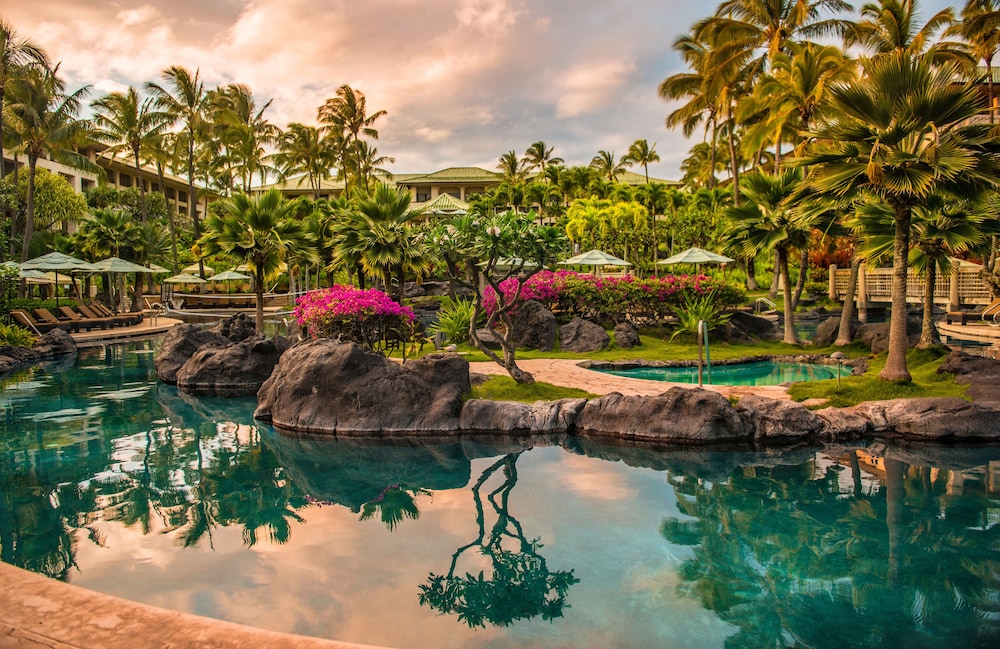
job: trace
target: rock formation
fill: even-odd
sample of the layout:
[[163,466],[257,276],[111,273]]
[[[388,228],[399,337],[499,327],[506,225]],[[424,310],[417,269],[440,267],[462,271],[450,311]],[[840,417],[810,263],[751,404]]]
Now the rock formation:
[[45,360],[77,353],[77,344],[68,333],[60,329],[54,329],[42,335],[34,346],[29,348],[6,345],[0,346],[0,376],[4,375],[19,366],[38,363]]
[[555,315],[542,304],[534,300],[527,300],[517,308],[516,312],[511,316],[512,324],[511,340],[515,343],[515,347],[533,349],[541,351],[553,351],[555,342],[557,325]]
[[277,335],[271,340],[256,336],[235,343],[219,346],[210,344],[200,348],[176,371],[176,382],[179,389],[190,393],[204,395],[254,395],[271,374],[280,357],[291,346],[287,340]]
[[559,338],[561,351],[585,353],[603,350],[610,344],[610,338],[603,327],[577,316],[568,323],[559,328]]
[[626,349],[638,346],[641,342],[637,331],[632,324],[626,322],[616,325],[613,331],[614,340],[617,347],[622,349]]

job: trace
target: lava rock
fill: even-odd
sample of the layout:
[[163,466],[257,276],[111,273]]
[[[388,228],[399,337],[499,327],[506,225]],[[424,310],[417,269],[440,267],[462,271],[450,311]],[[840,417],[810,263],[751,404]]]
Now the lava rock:
[[243,313],[237,313],[222,321],[208,330],[214,332],[219,333],[228,339],[233,342],[241,342],[255,336],[256,332],[254,319]]
[[792,401],[773,399],[757,395],[749,395],[741,398],[735,409],[743,419],[745,429],[753,432],[754,441],[768,440],[779,438],[806,438],[813,437],[822,430],[823,424],[816,415],[800,404]]
[[[820,323],[812,340],[814,345],[818,347],[823,347],[831,345],[835,342],[839,333],[840,322],[841,318],[838,316],[827,318]],[[853,340],[859,326],[853,320],[850,325],[850,336]]]
[[[870,347],[873,354],[878,354],[888,350],[890,321],[879,323],[864,324],[858,327],[855,335],[855,339]],[[922,324],[921,318],[917,316],[912,316],[907,318],[908,349],[914,347],[919,341]],[[936,343],[941,343],[936,331],[932,339]]]
[[532,404],[475,399],[467,401],[462,410],[460,424],[461,429],[466,432],[504,432],[544,434],[565,433],[573,427],[579,413],[587,402],[587,399],[562,399],[552,402],[539,401]]
[[231,344],[230,339],[218,332],[205,329],[189,324],[181,324],[170,328],[165,336],[161,348],[154,361],[154,365],[158,378],[166,383],[175,384],[177,380],[177,372],[200,348],[206,345],[217,346],[225,346]]
[[1000,435],[1000,419],[996,410],[955,397],[938,398],[909,398],[863,403],[843,410],[848,414],[856,414],[870,422],[870,431],[879,434],[917,439],[952,440],[996,440]]
[[417,360],[400,364],[353,343],[343,343],[327,339],[317,339],[298,344],[282,355],[277,367],[258,392],[258,407],[254,416],[283,429],[312,433],[374,435],[390,433],[408,437],[420,433],[458,430],[463,396],[470,391],[469,363],[456,354],[431,354]]
[[511,339],[517,348],[525,348],[548,352],[553,351],[555,343],[557,326],[554,314],[542,304],[534,300],[527,300],[517,308],[516,312],[511,317],[512,324]]
[[570,322],[559,328],[559,338],[561,351],[582,353],[593,352],[605,349],[610,343],[610,338],[603,327],[579,317],[574,317]]
[[37,363],[49,359],[77,353],[77,344],[68,333],[60,329],[54,329],[41,336],[33,347],[29,348],[6,345],[0,346],[0,376],[1,376],[20,366]]
[[276,336],[271,341],[260,335],[243,341],[223,346],[205,345],[198,349],[176,372],[176,382],[179,389],[192,394],[205,395],[254,395],[271,374],[283,352],[291,345],[284,337]]
[[623,322],[615,326],[613,332],[615,343],[618,348],[626,349],[635,347],[641,344],[640,338],[636,329],[631,323]]
[[487,349],[496,350],[502,349],[499,335],[491,329],[481,328],[476,330],[477,337],[480,341]]
[[774,321],[741,311],[734,311],[731,315],[728,323],[749,338],[773,341],[782,339],[783,331],[779,329]]

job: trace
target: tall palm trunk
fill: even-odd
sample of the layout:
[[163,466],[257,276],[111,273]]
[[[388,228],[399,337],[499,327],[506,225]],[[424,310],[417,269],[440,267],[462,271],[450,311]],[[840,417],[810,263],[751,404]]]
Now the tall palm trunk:
[[28,157],[29,167],[28,173],[27,196],[25,214],[24,234],[23,235],[21,257],[22,262],[27,261],[28,257],[31,240],[33,236],[33,226],[35,199],[35,182],[37,162],[39,155],[36,153],[29,153]]
[[784,329],[783,342],[789,344],[796,345],[798,342],[794,329],[794,308],[792,304],[792,293],[789,275],[788,252],[785,248],[777,248],[778,261],[783,282],[784,320]]
[[174,219],[176,212],[176,199],[174,209],[170,209],[170,202],[167,198],[165,184],[165,176],[162,163],[157,163],[157,171],[160,189],[167,207],[168,216],[168,223],[171,240],[172,264],[172,271],[176,276],[179,266],[177,248],[177,236],[176,225]]
[[[197,203],[194,185],[195,172],[194,165],[194,140],[195,136],[194,129],[190,128],[188,133],[189,137],[188,146],[188,197],[189,215],[192,221],[194,229],[195,240],[200,239],[201,235],[200,221],[197,212]],[[199,277],[205,279],[204,264],[203,260],[200,256],[198,260]]]
[[808,274],[809,254],[809,250],[807,246],[802,249],[800,259],[800,271],[793,297],[793,308],[797,307],[801,297]]
[[912,380],[906,365],[906,354],[908,346],[907,325],[907,309],[906,298],[909,240],[912,206],[904,203],[893,205],[895,216],[895,233],[894,240],[892,290],[888,350],[888,355],[885,366],[879,376],[885,380]]
[[901,554],[904,487],[905,464],[899,460],[887,457],[884,461],[886,476],[886,523],[888,534],[888,581],[891,586],[898,585],[900,578],[902,558]]
[[141,222],[144,223],[147,221],[147,209],[145,191],[140,162],[140,149],[138,145],[133,148],[136,175],[140,196],[140,214]]
[[264,286],[265,282],[262,268],[263,264],[257,264],[254,271],[254,289],[256,301],[255,310],[255,335],[262,335],[264,331]]
[[923,349],[930,347],[934,344],[933,338],[934,330],[933,316],[934,302],[934,294],[937,272],[937,259],[929,259],[925,288],[924,293],[922,318],[921,335],[917,347]]
[[847,290],[845,295],[837,338],[833,345],[838,346],[844,346],[852,343],[851,329],[851,325],[853,317],[853,310],[861,262],[861,258],[855,257],[851,263]]

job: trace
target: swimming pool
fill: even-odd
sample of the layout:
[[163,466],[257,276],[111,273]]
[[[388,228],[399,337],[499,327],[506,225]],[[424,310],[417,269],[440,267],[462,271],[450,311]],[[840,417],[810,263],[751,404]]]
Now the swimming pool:
[[0,559],[83,587],[156,605],[270,629],[392,647],[672,647],[689,649],[762,646],[842,647],[846,633],[857,647],[897,647],[902,637],[912,646],[993,647],[1000,639],[994,611],[1000,592],[1000,448],[913,450],[891,457],[852,447],[760,453],[681,448],[661,451],[598,444],[587,439],[468,439],[419,447],[288,436],[252,421],[253,399],[198,399],[154,381],[152,343],[85,349],[76,365],[34,369],[0,380]]
[[[838,367],[808,363],[799,363],[764,361],[730,365],[714,365],[709,369],[703,367],[703,383],[710,384],[741,386],[754,386],[777,385],[791,382],[825,380],[837,377]],[[637,367],[639,368],[617,369],[593,368],[599,371],[625,377],[660,381],[695,384],[698,382],[698,367]],[[841,369],[843,377],[849,375],[851,368]]]

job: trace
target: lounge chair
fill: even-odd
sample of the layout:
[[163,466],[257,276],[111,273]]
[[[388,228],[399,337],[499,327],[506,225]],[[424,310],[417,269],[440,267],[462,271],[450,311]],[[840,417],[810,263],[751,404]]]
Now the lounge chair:
[[143,316],[141,311],[117,313],[113,312],[101,303],[94,303],[89,305],[92,310],[102,317],[112,318],[116,323],[120,323],[124,325],[135,325],[141,323]]
[[105,318],[90,318],[84,317],[79,313],[67,306],[63,306],[58,309],[66,320],[76,323],[78,328],[83,328],[89,331],[95,327],[103,329],[110,327],[113,323],[111,319]]
[[90,306],[81,304],[76,307],[77,309],[84,317],[95,321],[100,320],[107,322],[111,326],[124,326],[126,323],[126,319],[114,317],[107,317],[92,309]]
[[37,322],[48,324],[67,325],[63,328],[76,332],[79,332],[79,325],[74,321],[64,317],[60,317],[54,314],[47,309],[43,308],[36,308],[31,311]]
[[34,319],[27,311],[20,309],[10,311],[10,315],[16,323],[32,331],[37,334],[42,334],[57,328],[64,328],[58,323],[50,323],[40,322]]
[[970,310],[950,311],[945,314],[945,322],[948,324],[956,324],[965,325],[971,322],[983,321],[989,324],[1000,324],[1000,298],[981,308]]

